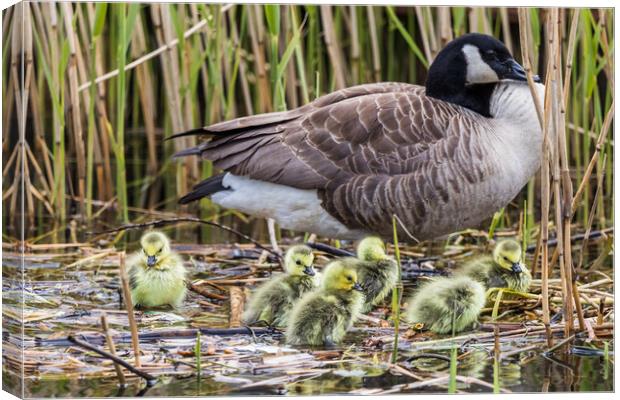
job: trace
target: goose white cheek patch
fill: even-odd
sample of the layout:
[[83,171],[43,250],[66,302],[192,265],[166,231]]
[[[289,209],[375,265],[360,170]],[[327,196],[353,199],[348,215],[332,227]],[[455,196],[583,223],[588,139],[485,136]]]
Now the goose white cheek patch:
[[465,44],[462,49],[466,60],[467,66],[466,82],[469,84],[490,83],[499,81],[498,75],[496,73],[482,58],[478,47],[470,44]]

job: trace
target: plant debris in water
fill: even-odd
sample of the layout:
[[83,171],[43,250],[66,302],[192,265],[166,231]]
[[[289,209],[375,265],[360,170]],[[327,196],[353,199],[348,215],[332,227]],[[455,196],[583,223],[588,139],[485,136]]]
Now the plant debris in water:
[[[325,349],[294,348],[284,345],[281,332],[268,327],[244,327],[240,325],[240,313],[253,287],[281,269],[276,259],[266,257],[253,245],[194,245],[178,244],[172,247],[183,255],[190,277],[190,292],[182,308],[135,311],[141,354],[141,371],[157,380],[148,384],[126,368],[121,369],[129,386],[122,389],[125,394],[139,394],[140,388],[150,395],[211,395],[231,393],[314,394],[327,393],[382,394],[416,392],[446,392],[449,386],[450,348],[457,346],[456,391],[493,391],[493,353],[499,351],[499,391],[523,390],[544,390],[545,379],[554,380],[553,370],[599,369],[606,377],[598,382],[603,390],[610,390],[613,352],[608,345],[613,335],[613,280],[605,273],[597,270],[589,282],[580,284],[587,331],[563,343],[563,324],[560,317],[550,327],[558,347],[546,352],[545,328],[540,321],[540,299],[502,299],[496,324],[491,320],[492,305],[484,310],[479,329],[455,337],[435,335],[405,321],[400,325],[397,363],[391,361],[394,334],[388,301],[358,321],[341,347]],[[25,285],[12,279],[21,259],[9,244],[4,244],[4,319],[10,323],[3,334],[5,377],[11,379],[9,369],[20,364],[23,349],[27,393],[31,395],[111,395],[119,388],[113,361],[68,340],[69,335],[109,353],[100,319],[105,314],[118,357],[134,366],[130,331],[120,289],[118,251],[82,243],[52,255],[43,247],[25,254]],[[425,276],[419,276],[420,263],[426,270],[446,273],[452,265],[473,254],[484,251],[489,245],[476,245],[475,235],[466,235],[441,248],[432,243],[401,247],[404,272],[417,277],[405,280],[406,296]],[[553,315],[561,315],[561,289],[558,278],[551,277],[550,296]],[[81,381],[76,387],[84,389],[87,381],[100,382],[96,392],[59,389],[60,382]],[[333,256],[317,250],[317,268],[323,268]],[[540,280],[534,280],[531,293],[540,294]],[[532,373],[542,365],[549,371],[541,377]],[[18,324],[23,316],[24,324],[23,343]],[[196,347],[198,331],[201,345]],[[499,327],[496,339],[494,325]]]

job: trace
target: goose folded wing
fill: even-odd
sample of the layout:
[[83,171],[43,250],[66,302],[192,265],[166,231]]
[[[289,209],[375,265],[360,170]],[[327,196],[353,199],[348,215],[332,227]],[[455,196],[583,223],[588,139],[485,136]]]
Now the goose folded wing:
[[201,132],[215,135],[211,140],[181,154],[198,154],[214,162],[215,166],[223,170],[257,179],[304,189],[323,189],[334,179],[344,179],[363,174],[398,174],[410,172],[415,166],[417,157],[464,125],[472,122],[463,120],[474,114],[463,108],[435,100],[424,95],[424,88],[413,85],[392,83],[359,86],[335,92],[297,109],[286,112],[252,116],[224,122],[206,128]]
[[360,86],[342,90],[320,98],[307,105],[291,111],[244,118],[225,122],[206,128],[203,132],[215,135],[211,140],[198,146],[201,156],[214,162],[214,166],[238,175],[303,189],[317,189],[328,212],[350,227],[379,227],[395,213],[413,221],[423,219],[425,210],[401,210],[404,204],[411,206],[417,202],[430,204],[435,200],[445,201],[451,190],[458,190],[459,182],[474,182],[482,180],[487,165],[475,161],[483,159],[476,137],[485,131],[484,118],[470,110],[425,96],[423,87],[405,84],[385,83]]

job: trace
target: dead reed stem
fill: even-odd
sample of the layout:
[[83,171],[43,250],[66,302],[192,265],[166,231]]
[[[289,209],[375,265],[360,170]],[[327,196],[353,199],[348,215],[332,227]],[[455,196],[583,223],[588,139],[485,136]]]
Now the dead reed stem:
[[[101,316],[101,323],[103,332],[106,338],[106,342],[110,350],[110,355],[116,356],[116,348],[113,340],[110,334],[107,319],[105,314]],[[126,383],[125,377],[120,365],[115,362],[114,365],[120,387],[125,387]]]
[[529,86],[531,91],[541,126],[543,130],[543,143],[541,169],[541,224],[540,240],[542,247],[542,258],[541,269],[542,287],[543,323],[545,327],[547,335],[547,344],[551,347],[553,339],[550,328],[550,315],[548,281],[549,274],[548,253],[548,245],[549,235],[548,231],[549,221],[549,157],[548,130],[549,124],[547,123],[548,81],[546,86],[544,103],[545,105],[545,111],[543,112],[533,81],[530,54],[531,41],[529,37],[530,27],[527,9],[521,8],[518,10],[521,51],[523,58]]
[[324,39],[326,44],[332,67],[332,72],[334,75],[336,89],[343,89],[346,85],[343,70],[342,56],[340,53],[339,47],[336,46],[337,42],[336,32],[335,31],[331,6],[327,5],[321,5],[320,8],[324,31]]
[[[171,40],[171,41],[162,45],[155,50],[129,63],[124,67],[124,71],[128,71],[163,53],[167,50],[178,45],[180,39],[176,38]],[[184,32],[184,38],[188,38],[193,34],[197,32],[207,24],[207,20],[202,20],[191,28]],[[99,84],[116,76],[119,74],[119,70],[115,69],[98,77],[93,83]],[[81,91],[86,89],[90,86],[91,82],[86,82],[79,86],[78,90]]]
[[137,326],[134,313],[133,303],[130,290],[128,277],[125,264],[125,252],[119,252],[119,272],[121,280],[123,295],[131,332],[132,340],[132,345],[134,352],[134,358],[136,367],[141,368],[139,338]]

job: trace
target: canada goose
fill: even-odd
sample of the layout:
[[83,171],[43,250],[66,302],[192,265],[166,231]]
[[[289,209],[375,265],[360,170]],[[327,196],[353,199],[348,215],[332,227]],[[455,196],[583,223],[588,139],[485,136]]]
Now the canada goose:
[[510,239],[506,239],[497,243],[494,248],[492,256],[485,256],[477,257],[469,261],[453,273],[456,275],[467,275],[480,282],[488,289],[495,288],[507,288],[513,291],[521,293],[526,293],[530,286],[532,277],[528,269],[522,262],[522,250],[521,246],[517,241]]
[[358,284],[355,266],[351,259],[344,258],[331,262],[324,271],[320,289],[306,294],[294,306],[289,318],[286,334],[286,342],[293,345],[330,346],[340,342],[359,315],[364,301],[363,288]]
[[[374,233],[387,238],[392,234],[392,216],[397,214],[418,240],[430,239],[477,225],[515,197],[540,166],[542,133],[524,71],[501,42],[490,36],[476,33],[462,36],[447,44],[430,66],[425,86],[390,82],[360,85],[331,93],[293,110],[239,118],[178,134],[173,137],[198,134],[211,135],[210,140],[179,152],[176,156],[199,155],[226,172],[203,181],[179,201],[183,204],[208,196],[217,204],[256,216],[275,219],[283,228],[336,238],[357,239]],[[535,85],[542,100],[544,85]]]
[[422,322],[426,328],[436,333],[444,334],[453,332],[457,333],[472,327],[477,321],[479,315],[485,303],[485,291],[483,286],[475,280],[467,276],[457,276],[453,277],[439,277],[420,287],[408,302],[407,317],[410,322]]
[[170,249],[170,241],[166,235],[157,231],[152,231],[144,234],[140,240],[141,249],[128,260],[128,272],[132,301],[134,305],[142,307],[154,307],[166,305],[178,307],[182,304],[186,294],[186,286],[185,279],[186,271],[180,257]]
[[387,255],[385,251],[385,245],[381,239],[377,237],[366,237],[358,244],[357,251],[357,255],[359,260],[356,264],[357,273],[359,282],[363,289],[366,298],[362,312],[368,312],[375,305],[382,301],[395,286],[398,276],[398,267],[396,261]]
[[315,288],[318,282],[316,273],[313,267],[314,256],[312,251],[309,247],[302,245],[290,247],[285,256],[285,273],[275,277],[258,288],[249,301],[248,306],[242,317],[244,323],[251,324],[260,321],[279,327],[286,326],[288,315],[294,303],[305,293]]

